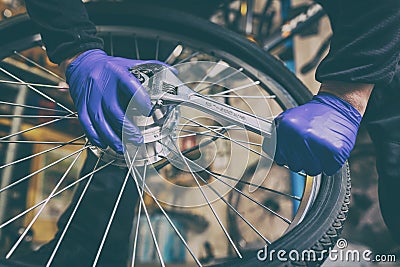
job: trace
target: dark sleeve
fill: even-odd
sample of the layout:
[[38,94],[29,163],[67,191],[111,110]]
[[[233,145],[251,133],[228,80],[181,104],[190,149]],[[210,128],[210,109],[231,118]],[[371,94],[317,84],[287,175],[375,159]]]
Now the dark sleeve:
[[399,63],[400,55],[400,0],[318,0],[327,12],[330,19],[333,32],[330,50],[326,58],[322,61],[317,70],[316,77],[318,81],[322,82],[328,80],[377,84],[387,85],[392,81]]
[[34,23],[38,26],[50,60],[58,64],[62,61],[84,51],[97,48],[103,49],[103,42],[100,38],[96,37],[96,30],[93,24],[89,19],[85,8],[81,0],[25,0],[27,10]]

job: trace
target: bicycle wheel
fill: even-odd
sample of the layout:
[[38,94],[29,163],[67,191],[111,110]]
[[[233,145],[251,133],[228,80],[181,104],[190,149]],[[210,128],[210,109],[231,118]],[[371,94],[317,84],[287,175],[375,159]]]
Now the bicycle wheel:
[[[252,202],[251,207],[265,212],[243,219],[237,209],[239,201],[217,195],[214,202],[208,201],[204,207],[190,209],[198,221],[205,220],[207,225],[197,230],[179,236],[189,251],[183,261],[188,264],[231,264],[239,266],[265,264],[257,259],[257,251],[267,243],[271,249],[298,250],[314,249],[319,256],[307,264],[319,265],[327,255],[322,252],[335,244],[343,224],[349,203],[350,180],[347,166],[332,177],[304,177],[304,190],[301,196],[293,196],[290,191],[289,171],[274,165],[265,182],[276,181],[278,186],[270,188],[268,184],[257,184],[264,194],[251,195],[242,185],[253,186],[249,173],[262,159],[260,146],[262,138],[251,135],[251,140],[247,140],[245,151],[259,156],[251,159],[251,164],[246,164],[240,174],[223,175],[215,165],[226,160],[227,153],[218,154],[206,164],[214,164],[196,172],[203,176],[202,185],[206,185],[208,180],[220,181],[217,177],[235,181],[231,194],[236,193]],[[239,102],[227,97],[221,100],[226,104],[242,108],[257,106],[261,98],[268,99],[272,114],[258,108],[260,117],[274,116],[283,110],[301,104],[310,99],[310,93],[281,63],[240,36],[196,17],[166,8],[143,4],[139,8],[120,3],[92,3],[87,5],[90,16],[98,28],[98,33],[105,39],[105,48],[110,54],[141,59],[160,59],[172,65],[179,63],[204,61],[219,62],[234,70],[227,73],[221,71],[211,76],[208,68],[203,68],[203,80],[219,81],[240,73],[251,86],[243,84]],[[2,87],[9,87],[12,82],[29,86],[24,90],[10,90],[1,103],[5,111],[12,112],[9,107],[19,107],[25,110],[15,109],[13,115],[3,115],[4,133],[0,139],[8,145],[5,154],[10,154],[2,164],[3,173],[12,166],[28,161],[63,147],[71,147],[70,153],[57,155],[58,159],[50,164],[26,173],[16,173],[23,178],[3,178],[2,193],[5,200],[4,192],[18,192],[18,186],[53,166],[58,166],[66,159],[80,154],[87,146],[78,141],[83,137],[77,134],[76,117],[66,91],[58,85],[62,78],[30,61],[26,56],[36,47],[41,45],[39,36],[26,15],[3,22],[0,26],[0,36],[4,36],[0,51],[3,78]],[[182,138],[186,138],[185,144],[179,147],[182,154],[190,161],[198,159],[201,148],[207,149],[211,142],[228,149],[243,141],[226,137],[230,130],[215,119],[204,120],[199,121],[177,121]],[[157,159],[150,163],[168,180],[191,187],[193,182],[186,179],[184,172],[165,159]],[[148,191],[145,202],[160,213],[175,214],[175,220],[189,216],[185,208],[164,204],[170,201],[157,202],[159,196],[148,203],[152,196]],[[43,209],[25,224],[16,220],[20,215],[7,217],[3,215],[1,228],[15,223],[24,229],[18,240],[22,240]],[[44,207],[66,181],[61,179],[54,182],[55,186],[47,190],[44,200],[37,202]],[[24,155],[18,154],[12,158],[16,146],[36,146],[40,144],[49,146]],[[266,193],[275,195],[276,204],[286,210],[278,213],[264,203]],[[242,232],[243,227],[249,227],[256,235],[247,241],[232,232]],[[138,212],[149,222],[153,215],[146,210],[145,205],[139,205]],[[103,168],[111,168],[118,159],[110,152]],[[211,86],[203,93],[216,94],[223,92],[224,86]],[[260,225],[261,220],[270,216],[279,218],[269,226]],[[29,102],[15,101],[22,92],[29,90]],[[102,256],[102,245],[94,244],[97,248],[92,262],[97,262],[98,256]],[[158,245],[153,245],[154,254],[162,258],[163,253]],[[67,163],[66,171],[61,174],[62,178],[71,176]],[[300,206],[296,213],[292,211],[294,202],[299,202]],[[190,245],[204,243],[204,248],[193,249]],[[10,242],[8,248],[17,248],[19,244]],[[25,214],[34,208],[22,209],[21,214]],[[236,214],[236,218],[227,220],[232,212]],[[91,179],[89,174],[78,180]],[[185,235],[192,236],[190,241],[185,240]],[[174,232],[178,233],[180,228],[175,225]],[[294,258],[293,263],[305,262]],[[94,165],[91,173],[98,171]],[[153,240],[157,239],[151,230]],[[139,255],[144,262],[145,255]],[[238,254],[244,258],[237,260]],[[74,159],[69,166],[76,164]],[[283,263],[274,261],[278,266]],[[37,136],[50,138],[45,140]],[[212,139],[203,140],[204,136]],[[245,222],[241,226],[239,220]],[[57,254],[64,253],[60,249]],[[72,149],[78,145],[79,149]]]

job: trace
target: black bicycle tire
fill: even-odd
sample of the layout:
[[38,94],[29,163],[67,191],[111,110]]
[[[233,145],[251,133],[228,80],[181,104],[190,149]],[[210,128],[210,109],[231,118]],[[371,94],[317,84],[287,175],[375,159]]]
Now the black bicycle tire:
[[[131,25],[156,28],[162,30],[187,36],[203,42],[210,42],[216,47],[240,58],[254,68],[263,73],[267,73],[270,77],[279,83],[298,104],[304,103],[310,99],[311,94],[303,84],[285,67],[283,63],[266,53],[254,44],[237,34],[197,17],[171,9],[144,4],[139,7],[123,3],[91,3],[87,5],[91,19],[96,23],[102,21],[114,25]],[[286,250],[295,249],[300,251],[309,249],[313,249],[317,252],[333,247],[340,234],[348,210],[350,195],[350,178],[347,165],[333,177],[323,176],[321,180],[320,191],[310,211],[301,223],[291,231],[289,235],[285,235],[271,245],[271,249],[277,250],[282,249]],[[0,23],[0,34],[3,40],[3,45],[0,45],[0,58],[10,55],[14,50],[12,45],[19,43],[21,48],[26,49],[21,43],[22,37],[32,35],[37,33],[28,17],[23,15],[15,17]],[[266,264],[257,260],[255,251],[245,253],[245,260],[234,260],[221,265],[253,266]],[[310,262],[272,262],[270,266],[297,265],[318,266],[324,259],[320,261]]]

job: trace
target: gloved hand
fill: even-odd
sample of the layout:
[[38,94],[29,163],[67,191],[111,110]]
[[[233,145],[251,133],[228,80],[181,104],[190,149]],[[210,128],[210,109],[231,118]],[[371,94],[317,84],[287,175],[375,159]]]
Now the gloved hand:
[[303,170],[310,175],[316,175],[322,172],[328,175],[333,175],[338,171],[347,159],[354,146],[358,129],[362,118],[361,114],[349,103],[329,93],[320,93],[312,98],[312,100],[305,104],[288,110],[279,115],[275,120],[276,125],[277,143],[275,158],[276,163],[280,165],[287,165],[293,171],[297,172]]
[[[149,96],[139,81],[129,72],[129,68],[144,63],[156,63],[165,65],[164,63],[156,61],[141,61],[109,56],[102,50],[97,49],[87,51],[81,54],[67,67],[66,76],[70,89],[70,93],[78,112],[79,119],[90,142],[98,147],[105,148],[109,146],[119,153],[123,153],[123,146],[121,140],[122,129],[124,122],[124,108],[121,99],[129,100],[133,97],[135,105],[142,115],[148,116],[152,108]],[[127,120],[125,124],[126,135],[130,136],[129,140],[134,144],[138,145],[143,143],[143,138],[138,127]]]

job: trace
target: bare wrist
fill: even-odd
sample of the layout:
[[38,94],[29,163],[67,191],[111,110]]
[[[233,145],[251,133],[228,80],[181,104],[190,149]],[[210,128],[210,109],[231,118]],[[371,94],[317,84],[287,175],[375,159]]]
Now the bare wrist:
[[83,53],[79,53],[70,58],[66,59],[59,64],[59,66],[63,73],[65,73],[69,65],[81,54]]
[[359,111],[361,115],[364,115],[368,102],[370,96],[374,85],[372,84],[352,83],[336,81],[327,81],[322,83],[319,92],[326,92],[334,95],[350,103],[353,107]]

